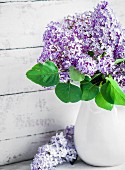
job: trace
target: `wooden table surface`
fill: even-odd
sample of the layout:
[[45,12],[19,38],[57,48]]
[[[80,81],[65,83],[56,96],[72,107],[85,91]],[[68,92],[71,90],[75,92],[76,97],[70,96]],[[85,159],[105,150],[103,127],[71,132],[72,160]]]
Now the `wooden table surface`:
[[[77,161],[74,165],[66,164],[68,163],[59,166],[55,169],[58,170],[125,170],[125,164],[119,166],[111,167],[96,167],[90,166],[81,161]],[[0,170],[30,170],[30,165],[31,161],[24,161],[26,162],[17,163],[4,166],[2,166],[1,165]]]

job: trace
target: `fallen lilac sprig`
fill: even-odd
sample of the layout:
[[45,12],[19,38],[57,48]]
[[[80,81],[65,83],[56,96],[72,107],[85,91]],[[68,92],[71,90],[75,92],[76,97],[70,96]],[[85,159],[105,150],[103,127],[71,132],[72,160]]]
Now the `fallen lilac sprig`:
[[67,126],[64,132],[56,133],[56,135],[52,137],[51,138],[50,142],[38,148],[38,152],[34,157],[34,159],[32,163],[31,164],[31,170],[54,170],[57,165],[62,164],[66,162],[73,164],[74,162],[77,158],[77,152],[75,148],[74,141],[74,126]]

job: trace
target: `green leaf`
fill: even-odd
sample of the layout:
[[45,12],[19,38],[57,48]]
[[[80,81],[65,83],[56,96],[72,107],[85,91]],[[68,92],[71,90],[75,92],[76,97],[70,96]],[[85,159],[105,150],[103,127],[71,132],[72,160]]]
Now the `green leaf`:
[[89,54],[92,58],[94,56],[94,52],[92,51],[88,51],[88,56]]
[[104,57],[106,54],[106,52],[103,52],[101,56],[102,57]]
[[80,82],[80,87],[83,92],[83,87],[85,86],[82,86],[86,84],[90,82],[86,80],[84,80]]
[[102,75],[102,73],[99,73],[95,74],[92,78],[92,80],[97,78],[98,77]]
[[69,71],[70,75],[70,78],[75,81],[79,81],[79,82],[83,80],[84,80],[85,76],[86,75],[82,74],[72,66],[71,66],[69,70],[70,72]]
[[110,94],[111,90],[111,85],[109,81],[107,82],[101,86],[101,93],[104,99],[108,102],[112,104],[114,104],[114,100]]
[[54,63],[50,61],[48,61],[42,64],[40,63],[37,64],[30,70],[26,73],[27,78],[34,82],[35,83],[46,87],[53,86],[57,84],[58,84],[59,80],[59,76],[58,69]]
[[106,54],[106,52],[103,52],[99,57],[99,58],[103,58]]
[[116,81],[115,81],[111,76],[106,78],[110,83],[110,95],[113,100],[114,100],[114,104],[121,105],[125,106],[125,94],[121,89]]
[[104,109],[108,110],[112,110],[113,106],[113,104],[108,103],[103,97],[101,93],[99,92],[95,98],[95,101],[97,105],[98,106]]
[[125,61],[125,58],[120,58],[115,60],[115,64],[118,64]]
[[82,93],[80,88],[79,87],[74,85],[70,83],[60,83],[56,86],[55,91],[55,92],[58,98],[62,101],[66,103],[70,102],[73,103],[77,102],[81,100]]
[[99,87],[94,84],[93,84],[90,82],[85,82],[87,83],[83,83],[81,84],[82,94],[82,100],[89,101],[87,100],[91,100],[96,97],[96,96],[99,92]]
[[85,75],[85,81],[91,81],[92,79],[89,75]]

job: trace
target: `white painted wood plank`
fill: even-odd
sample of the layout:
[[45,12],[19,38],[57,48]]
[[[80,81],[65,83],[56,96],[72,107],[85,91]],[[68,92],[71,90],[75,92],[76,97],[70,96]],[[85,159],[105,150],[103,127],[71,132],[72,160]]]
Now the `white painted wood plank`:
[[51,2],[51,6],[49,3],[40,1],[38,2],[26,2],[10,3],[6,3],[0,4],[0,49],[13,48],[17,48],[42,45],[42,36],[46,26],[51,20],[56,21],[61,19],[65,16],[69,15],[70,14],[74,14],[75,12],[79,12],[91,9],[94,5],[94,1],[92,0],[84,0],[82,1],[61,1],[57,3],[58,2],[53,1]]
[[[80,0],[76,1],[66,1],[62,2],[61,0],[60,2],[52,1],[50,5],[49,3],[44,1],[43,3],[42,1],[36,2],[26,2],[10,3],[6,3],[0,4],[0,23],[1,27],[0,32],[0,49],[11,48],[17,48],[33,46],[38,46],[42,45],[42,36],[46,26],[51,20],[56,21],[61,19],[65,16],[71,14],[71,15],[77,12],[82,12],[88,10],[92,10],[95,5],[102,0],[94,0],[96,1],[91,0],[85,1],[87,0]],[[125,26],[125,9],[124,11],[125,1],[123,0],[111,0],[113,1],[107,0],[110,2],[110,6],[114,9],[114,11],[122,24],[124,28]]]
[[38,49],[31,48],[33,49],[14,50],[0,51],[0,71],[1,75],[0,80],[0,95],[15,93],[31,91],[45,89],[40,86],[36,84],[35,84],[26,78],[26,71],[28,71],[33,65],[37,63],[37,58],[40,56],[42,48],[36,48]]
[[77,116],[80,104],[80,101],[79,103],[71,104],[66,104],[60,101],[55,95],[54,90],[49,91],[39,92],[14,95],[0,97],[0,141],[4,141],[8,139],[13,139],[19,137],[24,137],[28,135],[32,135],[37,134],[53,131],[65,128],[67,125],[74,124]]
[[[125,164],[119,166],[113,167],[96,167],[90,166],[81,161],[77,161],[74,165],[71,165],[67,163],[59,166],[55,168],[57,169],[55,170],[124,170],[125,168]],[[30,170],[30,165],[31,161],[24,161],[26,162],[17,163],[12,165],[4,166],[0,168],[2,170],[13,170],[11,169],[16,170]]]
[[4,166],[2,166],[1,165],[0,170],[31,170],[30,167],[30,165],[31,161],[26,161],[24,162],[16,163]]
[[44,133],[53,131],[63,129],[68,125],[75,123],[76,118],[79,108],[80,103],[72,104],[66,104],[62,103],[59,99],[57,99],[54,93],[54,89],[50,91],[38,92],[22,94],[5,96],[0,96],[0,154],[0,165],[24,160],[32,158],[36,152],[36,148],[42,144],[46,139],[46,135],[43,136]]
[[55,135],[55,132],[51,133],[38,135],[29,136],[20,138],[17,138],[9,140],[1,141],[0,144],[0,153],[3,153],[1,154],[0,155],[0,165],[11,164],[9,163],[19,162],[25,160],[32,159],[33,157],[36,153],[38,149],[38,147],[46,143],[50,140],[51,136]]

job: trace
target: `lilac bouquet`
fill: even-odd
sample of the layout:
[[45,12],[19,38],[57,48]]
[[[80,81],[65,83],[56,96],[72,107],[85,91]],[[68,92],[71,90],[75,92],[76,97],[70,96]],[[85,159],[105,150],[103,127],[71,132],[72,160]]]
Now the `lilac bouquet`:
[[52,137],[49,143],[44,145],[41,147],[39,147],[38,152],[35,156],[33,161],[31,164],[31,170],[54,170],[57,165],[67,162],[70,162],[72,165],[76,159],[78,155],[77,154],[74,143],[74,126],[68,126],[64,131],[64,132],[57,133],[56,135]]
[[[109,7],[107,1],[102,1],[104,2],[99,3],[93,11],[76,14],[73,16],[68,16],[59,22],[51,22],[47,27],[43,37],[44,46],[41,55],[38,60],[38,63],[30,70],[26,74],[29,79],[34,82],[40,85],[45,87],[49,87],[54,86],[57,97],[62,101],[66,103],[71,102],[73,103],[82,100],[87,101],[95,99],[96,104],[100,107],[108,110],[112,110],[114,104],[119,105],[125,105],[125,95],[123,91],[123,87],[125,86],[125,38],[124,31],[119,23],[116,18],[113,12]],[[75,85],[76,80],[80,86]]]

